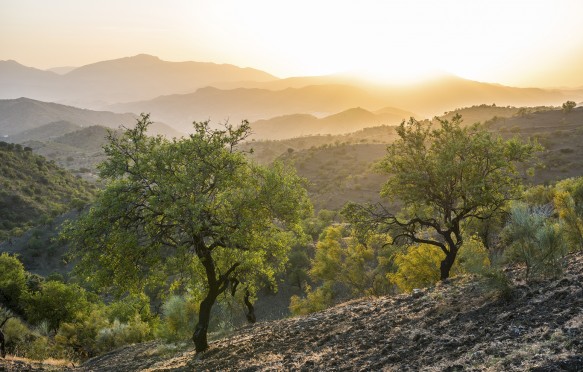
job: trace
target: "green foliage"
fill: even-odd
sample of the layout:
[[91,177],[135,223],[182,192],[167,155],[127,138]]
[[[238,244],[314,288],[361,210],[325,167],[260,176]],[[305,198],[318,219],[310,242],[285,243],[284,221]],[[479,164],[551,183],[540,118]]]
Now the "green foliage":
[[81,314],[73,322],[63,322],[60,326],[55,336],[56,343],[61,347],[63,351],[68,350],[72,350],[78,358],[83,359],[97,355],[100,350],[96,341],[100,330],[109,326],[109,323],[102,309],[94,307],[89,311]]
[[42,223],[49,216],[56,216],[77,207],[79,202],[86,203],[92,199],[94,192],[90,185],[45,159],[26,150],[22,146],[0,142],[0,206],[0,241],[7,239],[11,236],[17,236],[20,231]]
[[468,238],[464,238],[465,242],[462,249],[459,251],[456,262],[452,268],[455,274],[471,274],[480,275],[489,270],[491,265],[488,251],[480,239],[476,234]]
[[308,273],[313,282],[321,283],[321,286],[313,290],[310,286],[306,286],[306,297],[293,296],[290,303],[290,310],[295,314],[303,314],[321,310],[332,305],[335,300],[345,298],[351,298],[366,295],[382,295],[390,292],[391,286],[386,277],[386,269],[392,265],[388,264],[386,247],[391,238],[381,235],[369,235],[362,244],[352,230],[339,225],[335,225],[327,228],[323,231],[316,246],[315,255]]
[[292,285],[297,286],[300,290],[303,289],[309,278],[308,272],[310,264],[310,258],[307,251],[306,247],[299,245],[293,247],[288,256],[288,266],[286,271],[287,275],[287,281]]
[[322,234],[316,246],[316,252],[309,274],[315,280],[342,285],[352,296],[365,295],[380,295],[386,293],[387,288],[380,279],[385,276],[377,271],[377,267],[379,263],[378,256],[380,248],[387,240],[383,241],[376,236],[371,238],[364,244],[360,243],[353,234],[344,238],[342,226],[333,226],[327,228]]
[[525,278],[529,280],[547,277],[555,277],[562,273],[567,248],[561,230],[561,225],[549,219],[553,210],[547,206],[530,207],[521,203],[517,203],[512,207],[509,221],[503,232],[503,238],[509,245],[506,254],[510,261],[526,265]]
[[290,299],[290,310],[293,315],[304,315],[315,312],[321,311],[333,305],[334,301],[334,295],[332,287],[332,283],[326,283],[312,291],[310,286],[306,286],[306,296],[304,299],[294,294]]
[[569,113],[570,112],[576,107],[576,103],[573,101],[567,101],[562,104],[562,108],[565,113]]
[[446,279],[455,261],[458,251],[463,244],[462,224],[474,219],[490,219],[501,210],[507,202],[519,196],[520,177],[515,163],[528,161],[539,148],[536,144],[522,143],[517,140],[503,141],[476,125],[461,127],[462,117],[456,114],[450,121],[437,119],[439,126],[435,128],[428,122],[420,122],[412,118],[408,123],[403,122],[397,131],[400,138],[388,147],[387,155],[379,165],[379,169],[390,176],[382,188],[381,195],[391,200],[398,200],[405,206],[398,215],[381,205],[375,206],[350,204],[343,210],[348,219],[360,228],[391,232],[397,242],[428,244],[438,247],[445,255],[440,266],[440,279]]
[[169,341],[184,341],[191,337],[198,313],[197,309],[197,305],[193,298],[183,295],[171,295],[164,303],[162,307],[162,318],[157,331],[157,336]]
[[44,321],[48,322],[50,330],[57,330],[62,322],[72,322],[81,314],[88,312],[90,307],[85,290],[77,285],[73,284],[67,284],[56,281],[47,281],[42,284],[40,291],[28,295],[25,301],[25,312],[28,320],[34,324],[38,324]]
[[0,303],[12,310],[17,311],[21,311],[21,306],[20,301],[23,294],[27,291],[26,280],[26,272],[22,263],[18,259],[17,257],[4,252],[5,253],[0,254]]
[[7,353],[12,354],[16,354],[18,351],[23,349],[27,342],[33,338],[32,333],[24,323],[18,318],[10,318],[6,323],[3,328],[3,332],[5,336]]
[[143,320],[146,321],[152,318],[150,311],[150,299],[144,294],[139,294],[126,297],[121,301],[114,301],[108,304],[106,311],[107,317],[110,322],[116,320],[126,323],[138,316]]
[[562,223],[566,241],[571,251],[583,250],[583,177],[572,179],[567,179],[557,183],[553,200],[554,205],[557,212]]
[[150,325],[142,320],[137,313],[133,318],[126,322],[121,322],[117,319],[105,327],[100,329],[95,339],[97,349],[101,352],[109,351],[125,345],[143,342],[151,339],[152,335]]
[[[224,130],[212,130],[207,122],[194,124],[194,133],[188,137],[169,141],[161,137],[148,137],[145,132],[151,123],[148,116],[144,114],[134,129],[128,129],[120,136],[109,135],[109,143],[105,148],[107,159],[100,167],[102,176],[108,184],[88,213],[69,225],[62,234],[72,242],[75,255],[79,260],[76,270],[80,277],[101,289],[110,289],[117,294],[167,291],[171,289],[188,289],[198,300],[206,298],[204,323],[208,322],[208,314],[218,295],[226,290],[230,281],[236,278],[254,293],[261,284],[269,283],[276,288],[275,274],[284,268],[289,248],[301,233],[300,223],[312,210],[302,181],[291,169],[280,164],[267,168],[249,162],[241,152],[235,150],[235,146],[249,135],[249,124],[245,122],[237,128],[227,124]],[[175,281],[167,283],[170,276]]]
[[421,288],[429,286],[439,281],[440,277],[440,264],[443,258],[443,253],[440,248],[429,244],[411,245],[406,252],[398,253],[394,259],[397,269],[396,273],[389,273],[388,278],[402,291],[409,292],[416,288]]
[[[396,267],[396,271],[387,273],[387,277],[402,291],[409,292],[416,288],[423,288],[437,283],[440,279],[440,267],[444,254],[440,248],[429,244],[419,244],[410,246],[405,252],[400,252],[395,255],[394,260]],[[463,247],[459,252],[456,263],[452,267],[452,275],[471,274],[482,274],[489,270],[490,264],[488,253],[483,244],[478,237],[473,236],[465,239],[466,242]]]

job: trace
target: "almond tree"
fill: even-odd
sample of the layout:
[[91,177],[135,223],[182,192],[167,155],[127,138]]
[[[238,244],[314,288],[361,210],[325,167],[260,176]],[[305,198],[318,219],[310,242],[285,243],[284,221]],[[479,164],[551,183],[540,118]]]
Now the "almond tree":
[[278,164],[268,168],[253,164],[235,147],[249,135],[249,124],[245,121],[238,128],[227,124],[223,130],[211,130],[208,122],[194,123],[194,133],[185,138],[170,140],[145,135],[150,123],[149,115],[142,115],[134,129],[128,129],[120,136],[110,134],[105,150],[108,159],[100,166],[101,176],[108,183],[88,212],[68,227],[63,234],[71,240],[78,261],[77,270],[80,276],[99,288],[112,290],[120,294],[182,289],[191,291],[200,301],[199,319],[192,338],[198,352],[208,349],[207,334],[212,308],[218,297],[228,289],[236,290],[234,283],[242,283],[241,287],[254,293],[261,282],[275,286],[275,273],[283,268],[289,248],[301,233],[299,222],[312,211],[302,180],[289,169]]
[[508,201],[518,197],[521,180],[515,164],[529,160],[539,147],[535,144],[523,143],[516,139],[507,141],[495,137],[477,125],[461,127],[462,119],[459,113],[449,121],[436,119],[439,125],[434,129],[429,121],[421,122],[412,118],[407,122],[403,122],[397,130],[400,138],[388,147],[386,156],[378,168],[389,176],[381,191],[381,196],[400,202],[403,207],[396,215],[383,204],[369,205],[348,204],[343,212],[351,221],[362,228],[389,231],[394,238],[394,242],[423,243],[439,247],[444,254],[440,267],[440,280],[448,279],[459,250],[463,246],[462,225],[470,219],[489,219],[501,210]]

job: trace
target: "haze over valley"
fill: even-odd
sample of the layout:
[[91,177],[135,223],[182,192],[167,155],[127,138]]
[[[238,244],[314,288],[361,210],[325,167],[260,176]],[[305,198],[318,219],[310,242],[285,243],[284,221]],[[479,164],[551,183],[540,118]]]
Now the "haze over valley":
[[411,1],[203,1],[174,0],[163,4],[133,0],[95,2],[0,0],[0,313],[0,370],[140,371],[145,370],[443,370],[534,371],[583,370],[583,288],[583,3],[577,0]]

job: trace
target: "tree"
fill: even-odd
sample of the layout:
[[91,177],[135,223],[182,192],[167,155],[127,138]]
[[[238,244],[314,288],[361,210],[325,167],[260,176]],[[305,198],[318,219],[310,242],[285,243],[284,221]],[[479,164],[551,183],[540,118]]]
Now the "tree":
[[404,206],[397,215],[381,204],[371,205],[348,204],[343,211],[349,220],[362,228],[374,228],[391,233],[396,243],[424,243],[438,247],[445,256],[440,264],[440,280],[447,279],[463,241],[462,234],[463,224],[473,219],[487,220],[498,213],[508,201],[518,197],[520,179],[515,163],[529,160],[538,148],[536,144],[522,143],[517,140],[504,141],[493,136],[476,125],[461,127],[462,119],[459,114],[449,120],[436,119],[439,125],[433,130],[430,122],[420,122],[412,118],[407,122],[403,122],[397,130],[400,139],[389,146],[387,155],[379,165],[380,170],[390,176],[382,188],[381,195],[392,200],[397,200]]
[[243,153],[235,147],[250,134],[249,124],[245,120],[238,128],[227,123],[222,130],[212,130],[208,122],[194,123],[194,133],[185,138],[167,140],[162,137],[148,137],[146,131],[151,122],[148,115],[142,115],[134,129],[126,129],[122,135],[109,134],[105,152],[108,158],[100,167],[100,176],[109,182],[87,214],[69,225],[63,234],[73,242],[79,275],[101,288],[133,293],[170,291],[185,293],[188,289],[200,304],[199,316],[193,337],[197,352],[208,349],[207,333],[212,307],[219,296],[229,288],[234,292],[237,284],[255,294],[259,284],[269,282],[275,288],[275,274],[284,267],[289,248],[301,233],[299,222],[312,211],[302,179],[280,163],[267,168],[249,162]]
[[43,320],[47,322],[50,330],[57,330],[62,322],[71,322],[83,313],[88,312],[89,304],[85,290],[76,285],[67,284],[56,281],[48,281],[42,284],[40,292],[29,294],[25,300],[25,310],[28,321],[39,325]]
[[0,256],[0,303],[9,309],[18,313],[22,311],[21,304],[21,297],[27,292],[26,279],[26,272],[23,265],[16,256],[3,252]]
[[569,113],[570,112],[576,107],[576,103],[573,101],[567,101],[562,104],[562,108],[565,113]]

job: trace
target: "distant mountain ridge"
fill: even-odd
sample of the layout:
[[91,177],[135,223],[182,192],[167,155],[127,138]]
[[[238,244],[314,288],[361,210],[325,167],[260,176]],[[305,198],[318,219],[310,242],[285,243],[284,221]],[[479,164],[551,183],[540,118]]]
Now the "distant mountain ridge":
[[45,71],[24,66],[14,61],[0,61],[0,99],[18,98],[22,96],[47,101],[67,103],[84,107],[99,108],[112,103],[150,99],[163,95],[192,92],[199,88],[221,82],[252,81],[267,81],[278,79],[265,72],[250,68],[241,68],[233,65],[202,62],[169,62],[150,55],[141,54],[135,56],[99,62],[83,66],[61,75],[51,71]]
[[[429,118],[460,107],[494,103],[500,106],[520,106],[559,105],[567,100],[583,102],[583,89],[549,90],[533,88],[518,88],[463,79],[452,75],[445,75],[426,82],[408,86],[392,86],[373,84],[340,75],[295,77],[281,79],[260,70],[203,62],[169,62],[153,56],[143,54],[135,56],[99,62],[79,67],[61,75],[51,71],[44,71],[24,66],[14,61],[0,61],[0,98],[13,99],[23,97],[50,102],[66,103],[73,106],[135,114],[147,112],[152,114],[152,118],[169,124],[181,131],[191,131],[191,122],[211,119],[215,124],[228,120],[235,124],[245,119],[251,122],[298,114],[322,118],[357,107],[373,113],[384,107],[395,107],[406,112],[414,112],[421,118]],[[315,128],[307,133],[322,133],[321,129]],[[324,125],[319,120],[316,125]]]
[[[44,128],[45,134],[41,135],[38,131],[27,134],[27,131],[31,131],[55,122],[69,122],[68,128],[75,131],[75,126],[84,127],[98,125],[110,128],[117,128],[121,125],[130,126],[135,124],[137,115],[116,113],[104,111],[96,111],[48,102],[44,102],[26,98],[18,98],[20,99],[0,100],[0,137],[12,142],[11,136],[25,140],[35,139],[34,136],[51,136],[50,129]],[[152,127],[152,134],[162,134],[172,137],[180,136],[181,133],[162,123],[155,123]],[[58,132],[63,130],[64,126],[58,127],[52,129]]]
[[330,134],[334,135],[354,132],[365,128],[374,127],[382,125],[397,125],[403,120],[418,116],[414,113],[387,107],[373,113],[360,107],[350,109],[322,118],[318,118],[312,115],[302,114],[287,115],[264,120],[261,120],[251,123],[253,134],[252,138],[277,140],[312,135]]

